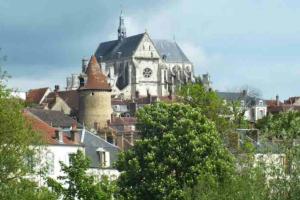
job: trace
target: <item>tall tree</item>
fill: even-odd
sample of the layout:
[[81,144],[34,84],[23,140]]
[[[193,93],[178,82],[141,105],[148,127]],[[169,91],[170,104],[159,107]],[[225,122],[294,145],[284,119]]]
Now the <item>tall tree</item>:
[[166,199],[183,199],[185,188],[190,187],[197,183],[199,176],[205,174],[209,175],[211,181],[224,181],[232,169],[232,163],[233,159],[223,145],[213,123],[204,116],[199,108],[192,108],[191,106],[182,104],[173,104],[169,105],[157,103],[152,105],[146,106],[138,112],[138,129],[141,135],[141,140],[137,142],[132,149],[121,154],[117,163],[117,169],[122,172],[118,181],[119,191],[120,196],[125,199],[143,199],[147,200]]
[[54,197],[44,188],[40,188],[34,183],[25,178],[26,176],[34,173],[32,170],[31,165],[27,162],[29,158],[33,158],[37,149],[33,146],[40,144],[41,141],[37,134],[30,128],[22,114],[23,106],[19,99],[14,98],[10,96],[11,91],[5,85],[6,74],[3,74],[0,69],[0,93],[0,199],[51,199]]

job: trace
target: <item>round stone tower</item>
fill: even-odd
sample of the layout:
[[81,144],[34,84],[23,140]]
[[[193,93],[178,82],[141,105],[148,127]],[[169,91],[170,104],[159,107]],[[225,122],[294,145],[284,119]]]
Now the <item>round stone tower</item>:
[[86,81],[81,81],[80,86],[78,90],[79,94],[79,121],[89,128],[91,129],[95,129],[107,127],[107,123],[111,118],[112,111],[111,102],[111,88],[107,81],[107,77],[102,73],[101,68],[95,57],[96,56],[92,56],[86,69]]

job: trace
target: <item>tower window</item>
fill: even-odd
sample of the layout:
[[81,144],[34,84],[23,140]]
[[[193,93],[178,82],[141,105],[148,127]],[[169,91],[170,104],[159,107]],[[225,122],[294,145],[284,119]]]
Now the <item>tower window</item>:
[[84,85],[84,78],[82,76],[80,79],[80,87],[83,87]]

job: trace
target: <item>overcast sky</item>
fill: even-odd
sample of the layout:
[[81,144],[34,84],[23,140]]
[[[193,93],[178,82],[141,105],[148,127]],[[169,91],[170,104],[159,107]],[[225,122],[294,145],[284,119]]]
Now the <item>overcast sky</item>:
[[65,77],[71,74],[80,72],[81,58],[91,56],[100,42],[117,38],[117,29],[121,3],[124,10],[127,35],[132,35],[147,31],[152,38],[170,39],[174,38],[194,64],[196,74],[210,73],[214,88],[223,91],[235,90],[245,85],[261,89],[264,98],[273,98],[279,93],[281,100],[290,96],[300,96],[300,88],[298,84],[300,75],[300,0],[153,0],[89,0],[85,1],[63,0],[0,0],[0,40],[1,54],[8,57],[6,62],[2,64],[12,77],[8,82],[9,86],[25,91],[29,89],[48,86],[54,87],[55,83],[65,87]]

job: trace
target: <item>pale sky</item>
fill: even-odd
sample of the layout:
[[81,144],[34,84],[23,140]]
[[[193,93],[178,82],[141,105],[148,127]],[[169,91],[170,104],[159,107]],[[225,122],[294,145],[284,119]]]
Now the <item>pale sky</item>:
[[196,74],[210,73],[213,83],[213,88],[222,91],[236,90],[244,85],[248,85],[260,89],[264,98],[275,98],[277,93],[282,100],[292,96],[300,96],[298,82],[300,75],[300,0],[151,0],[90,0],[86,1],[64,0],[0,0],[0,39],[1,55],[6,54],[8,59],[2,65],[12,76],[8,83],[9,86],[24,91],[29,89],[48,86],[53,88],[56,83],[65,86],[65,78],[72,73],[79,73],[81,69],[81,58],[92,55],[100,42],[117,39],[117,28],[121,5],[122,4],[128,36],[147,31],[153,39],[175,39],[189,58],[194,64]]

